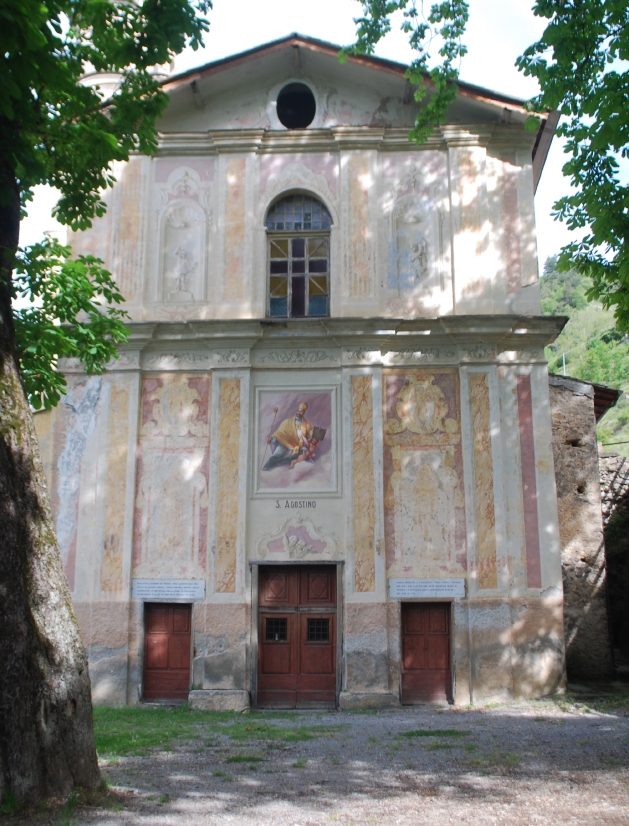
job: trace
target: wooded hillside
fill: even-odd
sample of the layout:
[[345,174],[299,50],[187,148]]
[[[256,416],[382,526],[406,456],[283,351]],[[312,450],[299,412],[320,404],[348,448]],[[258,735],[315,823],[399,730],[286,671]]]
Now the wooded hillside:
[[555,342],[545,349],[550,372],[561,375],[563,371],[563,360],[565,356],[565,372],[567,376],[622,389],[623,393],[616,406],[604,415],[597,429],[598,438],[610,450],[629,456],[629,337],[617,332],[613,312],[603,309],[600,303],[588,300],[586,294],[592,284],[587,277],[574,271],[559,273],[555,269],[556,258],[552,257],[546,260],[541,285],[542,310],[545,315],[567,315],[570,319],[564,330]]

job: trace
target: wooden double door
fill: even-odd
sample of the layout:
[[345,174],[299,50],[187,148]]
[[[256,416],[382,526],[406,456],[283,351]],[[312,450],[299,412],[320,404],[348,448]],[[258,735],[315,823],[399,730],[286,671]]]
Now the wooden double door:
[[452,702],[452,684],[450,642],[450,603],[402,603],[402,704],[407,705],[418,703],[442,701]]
[[258,669],[257,676],[257,706],[264,708],[334,708],[336,704],[336,622],[337,595],[335,566],[295,566],[261,566],[259,573]]
[[146,603],[144,611],[145,633],[143,695],[144,701],[167,700],[187,700],[190,686],[191,640],[191,604]]

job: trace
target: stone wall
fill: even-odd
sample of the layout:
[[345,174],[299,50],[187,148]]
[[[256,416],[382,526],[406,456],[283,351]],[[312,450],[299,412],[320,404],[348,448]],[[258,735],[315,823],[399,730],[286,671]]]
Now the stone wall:
[[615,673],[620,676],[629,674],[629,602],[627,598],[629,591],[629,459],[616,453],[602,453],[600,457],[602,509],[605,528],[606,562],[608,582],[607,587],[609,618],[613,646]]
[[629,508],[628,496],[629,492],[629,459],[615,452],[602,452],[599,457],[599,462],[601,493],[601,502],[603,522],[606,527],[618,507],[623,507],[623,501],[625,507]]
[[564,595],[564,614],[567,673],[569,678],[605,679],[611,675],[612,664],[605,593],[605,557],[593,393],[592,386],[575,380],[550,376],[550,387],[554,458],[561,542]]

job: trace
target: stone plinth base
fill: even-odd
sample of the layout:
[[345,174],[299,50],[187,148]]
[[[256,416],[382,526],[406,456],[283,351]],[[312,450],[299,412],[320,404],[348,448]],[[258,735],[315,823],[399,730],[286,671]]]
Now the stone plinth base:
[[339,705],[342,710],[386,709],[389,708],[396,708],[400,706],[399,698],[395,695],[387,693],[376,693],[372,692],[368,693],[340,692]]
[[223,690],[213,689],[211,690],[194,690],[190,691],[188,701],[191,709],[198,710],[227,711],[242,711],[250,708],[250,703],[249,692],[242,690]]

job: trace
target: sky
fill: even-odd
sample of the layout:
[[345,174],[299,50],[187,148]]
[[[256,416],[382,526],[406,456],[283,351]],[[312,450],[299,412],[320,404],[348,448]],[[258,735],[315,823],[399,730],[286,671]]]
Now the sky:
[[[343,45],[352,43],[355,32],[353,19],[361,13],[361,4],[355,0],[236,0],[214,0],[214,7],[209,16],[210,28],[204,49],[196,51],[189,49],[175,59],[175,71],[180,72],[265,43],[295,32]],[[514,64],[516,58],[541,35],[545,23],[531,12],[532,0],[469,0],[470,20],[464,41],[469,51],[461,62],[460,75],[463,81],[521,98],[531,98],[537,91],[537,83],[518,72]],[[561,171],[565,159],[559,142],[554,139],[536,195],[536,216],[540,270],[548,256],[556,254],[561,246],[570,240],[570,234],[565,226],[551,218],[552,205],[556,199],[570,191]],[[39,240],[43,232],[58,229],[49,214],[55,202],[55,192],[38,187],[35,201],[29,208],[29,215],[22,224],[20,242],[24,246]],[[406,37],[395,24],[394,29],[381,43],[375,52],[378,56],[400,62],[409,62],[413,56]]]

